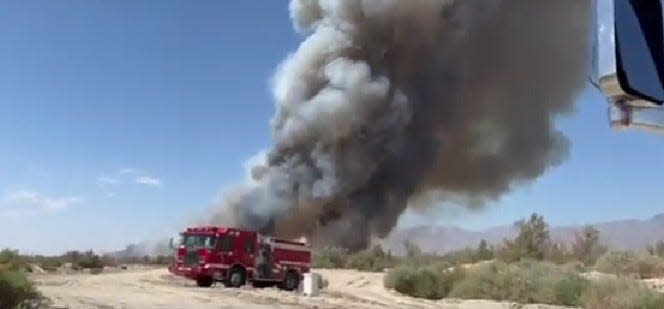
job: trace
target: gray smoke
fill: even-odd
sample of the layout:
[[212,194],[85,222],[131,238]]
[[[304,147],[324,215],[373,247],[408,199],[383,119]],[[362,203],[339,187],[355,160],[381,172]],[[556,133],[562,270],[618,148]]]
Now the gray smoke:
[[274,79],[274,95],[278,109],[272,121],[274,145],[265,164],[253,168],[255,182],[238,188],[224,196],[211,219],[213,223],[249,228],[284,237],[306,237],[317,245],[338,245],[354,250],[366,247],[371,237],[386,237],[407,207],[427,207],[428,203],[418,203],[435,191],[437,198],[465,201],[469,207],[480,207],[510,191],[515,185],[533,180],[564,159],[568,149],[568,141],[554,128],[554,117],[571,111],[574,98],[584,86],[591,2],[581,0],[294,0],[290,4],[290,13],[296,30],[307,37],[279,68]]

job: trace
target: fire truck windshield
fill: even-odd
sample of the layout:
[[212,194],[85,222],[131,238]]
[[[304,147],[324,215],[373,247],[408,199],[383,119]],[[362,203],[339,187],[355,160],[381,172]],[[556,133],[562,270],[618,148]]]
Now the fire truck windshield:
[[202,248],[214,248],[216,244],[216,237],[212,235],[190,234],[183,234],[182,239],[182,243],[185,247]]

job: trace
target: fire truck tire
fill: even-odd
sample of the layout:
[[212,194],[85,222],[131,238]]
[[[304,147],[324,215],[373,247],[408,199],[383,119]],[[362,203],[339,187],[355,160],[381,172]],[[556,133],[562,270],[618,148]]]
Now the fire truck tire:
[[245,285],[246,283],[246,273],[244,269],[240,267],[233,267],[229,272],[227,286],[237,288]]
[[282,283],[281,288],[287,291],[293,291],[299,288],[299,278],[298,274],[294,271],[289,271],[286,275]]
[[201,277],[203,278],[198,278],[196,281],[198,287],[211,287],[213,283],[213,281],[212,277]]

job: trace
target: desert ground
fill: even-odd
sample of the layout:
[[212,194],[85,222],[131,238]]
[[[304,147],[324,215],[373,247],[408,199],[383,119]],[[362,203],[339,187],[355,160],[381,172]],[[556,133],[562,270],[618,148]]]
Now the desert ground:
[[[294,292],[284,292],[273,288],[257,289],[247,287],[239,289],[226,288],[221,285],[217,285],[211,288],[197,288],[193,282],[174,277],[162,268],[136,268],[121,271],[117,270],[94,275],[77,273],[67,274],[47,274],[33,275],[40,291],[53,301],[54,308],[184,308],[238,308],[359,308],[363,309],[376,308],[423,309],[432,308],[485,309],[514,308],[511,304],[479,300],[474,301],[458,300],[432,301],[411,298],[383,289],[383,273],[365,273],[349,270],[316,270],[330,283],[318,297],[301,296]],[[531,305],[518,308],[544,309],[558,307],[539,305]]]

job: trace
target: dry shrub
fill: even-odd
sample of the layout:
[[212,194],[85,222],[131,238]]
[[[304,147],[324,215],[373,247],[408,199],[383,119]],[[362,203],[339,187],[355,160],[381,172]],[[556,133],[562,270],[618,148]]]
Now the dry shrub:
[[532,261],[527,260],[512,264],[501,262],[491,263],[479,266],[468,272],[466,277],[454,287],[450,295],[455,298],[470,299],[487,299],[525,303],[536,303],[573,306],[580,305],[580,298],[589,282],[576,273],[563,267],[558,266],[552,263]]
[[513,302],[523,304],[532,303],[582,307],[592,309],[664,309],[664,295],[649,289],[644,283],[623,277],[592,280],[585,279],[571,267],[561,266],[548,262],[526,260],[516,263],[493,262],[475,267],[463,272],[444,263],[426,267],[415,265],[401,266],[389,272],[385,279],[385,286],[404,294],[419,298],[438,299],[449,297],[463,299],[487,299]]
[[316,268],[329,269],[341,268],[345,268],[349,257],[348,251],[344,249],[338,248],[326,248],[314,252],[312,259],[312,266]]
[[362,271],[379,272],[383,272],[387,268],[394,267],[395,261],[390,254],[385,252],[381,246],[377,245],[372,248],[349,256],[346,264],[346,268],[354,269]]
[[438,300],[447,297],[454,287],[456,283],[463,279],[464,275],[464,271],[461,267],[450,268],[450,265],[446,263],[438,263],[438,264],[427,266],[407,265],[403,265],[389,271],[384,280],[384,284],[386,288],[393,289],[400,293],[415,297]]
[[591,309],[659,309],[664,308],[664,295],[651,290],[641,283],[627,278],[613,278],[594,282],[587,290],[582,297],[584,308]]
[[354,269],[362,271],[376,272],[380,272],[395,265],[398,260],[392,256],[390,252],[385,252],[379,244],[369,249],[358,252],[350,255],[347,250],[339,248],[326,248],[314,252],[312,262],[314,268],[331,269]]
[[644,253],[639,253],[628,251],[614,251],[606,254],[599,258],[595,266],[596,271],[624,276],[628,276],[640,279],[646,279],[664,277],[664,258]]

